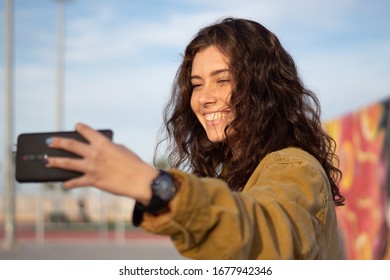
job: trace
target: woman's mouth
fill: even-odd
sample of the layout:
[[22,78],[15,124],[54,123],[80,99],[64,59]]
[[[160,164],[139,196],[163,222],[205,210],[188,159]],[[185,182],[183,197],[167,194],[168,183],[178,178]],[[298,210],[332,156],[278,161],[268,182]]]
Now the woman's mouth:
[[205,119],[208,123],[213,123],[226,119],[230,114],[230,112],[222,111],[224,112],[218,111],[220,112],[207,113],[203,115]]

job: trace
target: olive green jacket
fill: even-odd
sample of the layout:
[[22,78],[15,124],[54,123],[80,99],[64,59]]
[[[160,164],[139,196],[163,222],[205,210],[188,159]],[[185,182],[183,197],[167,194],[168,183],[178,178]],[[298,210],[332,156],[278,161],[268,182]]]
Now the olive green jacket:
[[295,148],[288,148],[268,154],[260,163],[248,181],[242,192],[232,192],[223,180],[212,178],[202,178],[175,170],[168,171],[174,176],[179,190],[170,203],[170,211],[156,216],[148,213],[144,214],[141,226],[149,232],[170,236],[178,251],[185,257],[196,259],[340,259],[342,255],[339,239],[336,215],[328,179],[323,169],[317,160],[305,151]]

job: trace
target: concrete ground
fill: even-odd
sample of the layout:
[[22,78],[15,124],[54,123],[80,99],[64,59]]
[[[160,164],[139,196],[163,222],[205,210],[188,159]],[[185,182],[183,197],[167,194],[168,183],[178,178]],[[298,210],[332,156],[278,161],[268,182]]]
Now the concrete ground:
[[110,235],[103,238],[97,234],[74,233],[65,235],[59,234],[46,234],[44,240],[37,240],[31,236],[22,236],[17,238],[14,248],[11,249],[6,247],[2,241],[0,248],[0,260],[165,260],[186,259],[178,253],[169,239],[140,232],[131,232],[127,234],[125,239],[115,239],[115,237]]
[[57,243],[48,242],[43,244],[31,243],[25,243],[17,244],[16,248],[12,250],[0,249],[0,260],[175,260],[184,259],[175,249],[170,243],[164,242],[158,242],[142,241],[138,240],[137,242],[128,242],[120,244],[109,242],[65,242]]

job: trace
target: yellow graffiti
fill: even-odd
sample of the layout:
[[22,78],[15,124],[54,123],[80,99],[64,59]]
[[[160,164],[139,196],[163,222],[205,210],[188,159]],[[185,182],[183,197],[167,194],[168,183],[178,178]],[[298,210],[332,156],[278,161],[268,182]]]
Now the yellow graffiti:
[[353,157],[353,151],[352,144],[348,141],[344,141],[342,144],[341,149],[343,152],[340,156],[340,157],[343,173],[342,181],[343,191],[347,191],[352,187],[355,173],[355,163]]

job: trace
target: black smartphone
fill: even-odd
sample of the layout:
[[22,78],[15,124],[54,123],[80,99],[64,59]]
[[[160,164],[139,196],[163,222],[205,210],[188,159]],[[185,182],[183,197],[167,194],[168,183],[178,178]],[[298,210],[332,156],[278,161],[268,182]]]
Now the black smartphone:
[[[46,159],[49,157],[60,157],[81,158],[77,155],[60,149],[55,149],[51,148],[46,144],[46,140],[51,137],[55,137],[72,138],[87,143],[87,140],[81,136],[77,131],[61,131],[59,132],[24,133],[18,136],[17,141],[15,165],[15,176],[17,181],[21,183],[44,182],[62,182],[82,175],[81,173],[57,168],[50,168],[46,167]],[[98,131],[110,139],[113,138],[113,131],[108,129],[98,130]]]

